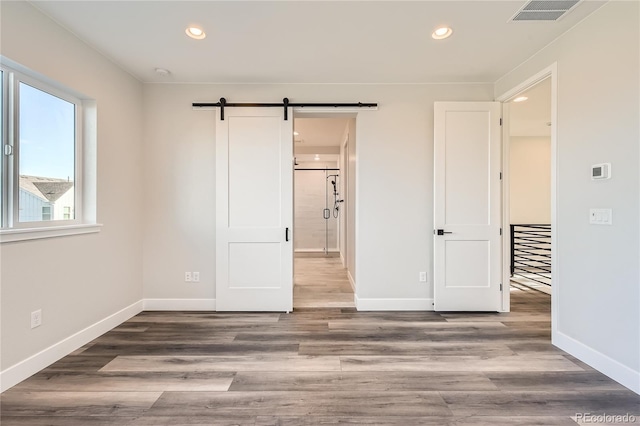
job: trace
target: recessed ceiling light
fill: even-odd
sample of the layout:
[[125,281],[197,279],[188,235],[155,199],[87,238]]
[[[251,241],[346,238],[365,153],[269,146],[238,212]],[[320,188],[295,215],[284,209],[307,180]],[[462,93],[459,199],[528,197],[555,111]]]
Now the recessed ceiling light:
[[316,154],[314,158],[315,162],[316,161],[320,160],[320,158],[318,154]]
[[298,132],[294,131],[293,134],[294,136],[298,136],[300,134]]
[[528,100],[528,97],[524,96],[520,96],[516,98],[512,101],[515,102],[522,102]]
[[185,31],[185,32],[190,38],[201,40],[199,39],[204,39],[206,36],[205,32],[200,28],[199,27],[191,26],[193,27],[188,27]]
[[452,35],[453,30],[449,27],[444,26],[435,29],[432,34],[432,38],[439,40],[447,38]]

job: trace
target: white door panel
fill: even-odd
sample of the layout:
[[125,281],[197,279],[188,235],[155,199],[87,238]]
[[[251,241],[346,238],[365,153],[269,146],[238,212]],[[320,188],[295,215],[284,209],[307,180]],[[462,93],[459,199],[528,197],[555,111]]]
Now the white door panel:
[[488,139],[490,123],[490,113],[482,111],[445,111],[445,124],[444,135],[446,135],[444,162],[445,207],[444,224],[449,225],[463,224],[468,225],[474,224],[487,225],[489,220],[489,213],[486,207],[489,194],[488,169],[490,160],[489,155],[490,148]]
[[[501,189],[500,172],[501,166],[500,104],[492,102],[435,102],[434,165],[435,174],[434,201],[434,304],[437,311],[497,311],[500,307],[501,249],[500,224]],[[438,235],[436,230],[444,230],[444,234]]]
[[293,139],[292,120],[284,120],[283,110],[275,108],[227,108],[225,112],[225,120],[220,120],[220,111],[217,112],[216,141],[216,305],[217,311],[291,311],[293,304],[293,245],[292,240],[293,218]]
[[[259,243],[253,242],[234,242],[229,244],[229,289],[236,289],[240,288],[247,289],[278,289],[282,287],[282,272],[280,267],[282,260],[281,256],[280,243],[275,243],[263,242]],[[253,265],[251,268],[247,268],[247,264]]]
[[[490,255],[490,244],[486,241],[477,241],[445,239],[444,244],[444,248],[445,270],[447,274],[444,285],[448,288],[468,288],[472,287],[479,288],[490,286],[490,273],[489,269]],[[465,259],[465,263],[464,267],[460,267],[457,263],[460,259]]]
[[226,119],[228,128],[229,140],[243,142],[229,144],[228,166],[229,222],[230,228],[245,227],[280,227],[282,216],[282,206],[279,199],[281,195],[281,177],[282,172],[280,123],[278,117],[237,117],[227,113]]

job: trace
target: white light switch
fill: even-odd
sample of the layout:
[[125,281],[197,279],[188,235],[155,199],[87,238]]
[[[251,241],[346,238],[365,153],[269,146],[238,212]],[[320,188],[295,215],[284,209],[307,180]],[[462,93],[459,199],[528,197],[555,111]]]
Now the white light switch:
[[612,225],[612,209],[590,209],[590,224],[605,225]]

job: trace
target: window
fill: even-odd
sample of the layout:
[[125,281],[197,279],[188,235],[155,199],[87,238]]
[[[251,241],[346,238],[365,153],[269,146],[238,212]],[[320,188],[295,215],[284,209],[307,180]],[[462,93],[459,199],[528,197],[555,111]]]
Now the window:
[[83,102],[70,91],[4,58],[0,58],[3,64],[0,68],[1,111],[0,131],[2,135],[0,200],[1,222],[0,237],[2,242],[23,238],[7,239],[3,236],[40,229],[53,229],[60,226],[68,228],[83,224],[82,209],[82,161],[83,135],[82,130]]
[[[69,220],[74,218],[63,218],[61,202],[73,205],[75,200],[75,187],[76,115],[77,103],[51,94],[46,91],[19,81],[17,101],[19,108],[18,119],[19,125],[17,146],[14,146],[14,156],[19,157],[18,168],[19,184],[17,189],[20,193],[18,200],[18,223],[34,221],[29,210],[44,203],[53,207],[54,214],[42,215],[42,221],[51,220]],[[57,209],[61,214],[55,215]]]

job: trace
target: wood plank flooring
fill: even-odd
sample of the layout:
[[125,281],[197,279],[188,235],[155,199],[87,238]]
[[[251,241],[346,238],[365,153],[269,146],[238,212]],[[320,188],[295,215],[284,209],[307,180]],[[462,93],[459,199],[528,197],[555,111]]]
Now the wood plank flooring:
[[354,307],[354,294],[345,269],[342,265],[339,257],[308,253],[296,253],[294,261],[294,308],[340,308]]
[[53,425],[76,426],[251,425],[336,425],[340,424],[466,426],[491,425],[576,425],[572,417],[578,413],[635,414],[640,425],[640,397],[550,344],[549,296],[535,291],[512,290],[512,314],[488,314],[416,312],[357,312],[352,308],[299,308],[290,314],[186,312],[144,312],[1,395],[1,426]]

